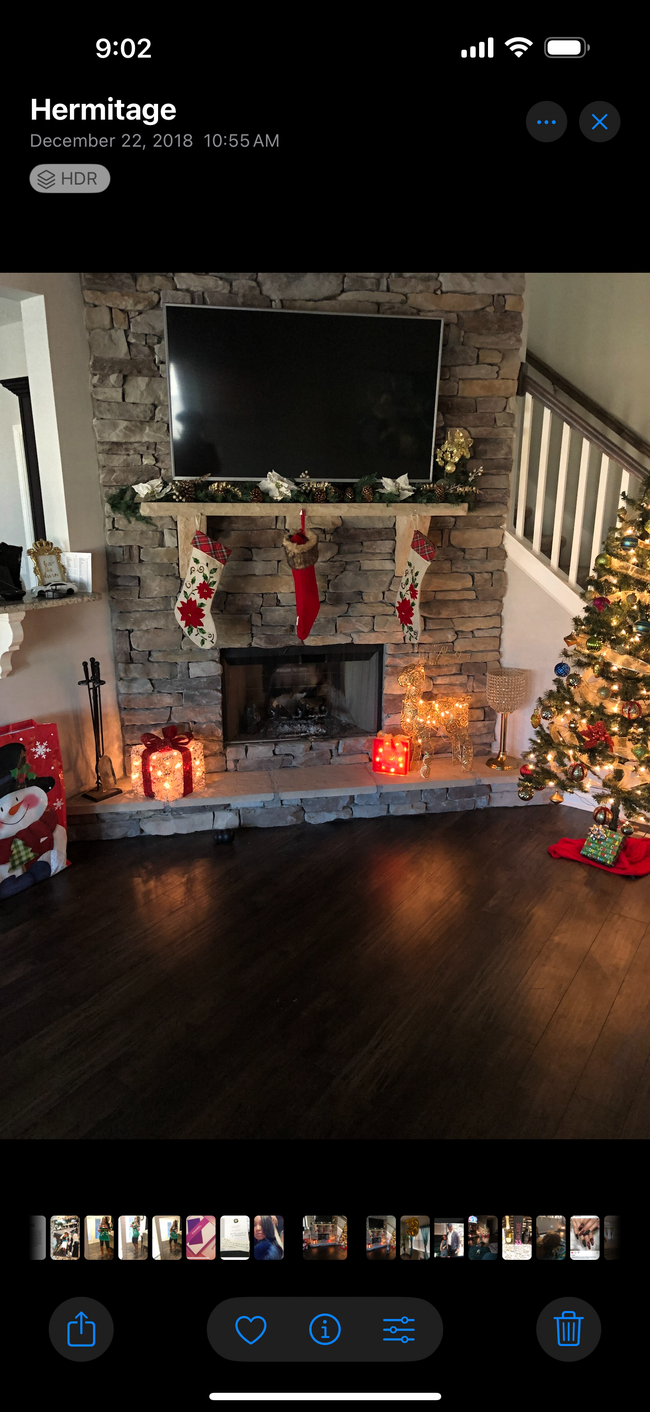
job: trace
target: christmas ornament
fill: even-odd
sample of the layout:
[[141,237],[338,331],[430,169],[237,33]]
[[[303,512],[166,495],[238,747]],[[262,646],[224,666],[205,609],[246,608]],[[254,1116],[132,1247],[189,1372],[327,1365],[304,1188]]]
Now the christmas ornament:
[[567,678],[567,685],[572,688],[579,686],[581,681],[581,674],[575,671],[571,671]]
[[578,639],[575,633],[571,633],[564,638],[565,644],[570,648],[577,644]]
[[611,752],[613,749],[613,743],[602,721],[597,721],[596,723],[587,725],[581,732],[586,749],[590,750],[602,743],[606,744]]
[[540,725],[541,717],[541,713],[540,709],[536,707],[530,717],[531,725],[536,729]]
[[534,790],[530,784],[522,783],[518,787],[518,797],[524,801],[528,801],[533,798]]
[[622,549],[629,550],[636,548],[638,544],[638,537],[632,534],[625,534],[621,540]]
[[550,796],[550,803],[558,804],[563,802],[563,795],[559,791],[555,791],[553,795]]
[[641,619],[634,624],[634,631],[640,634],[644,635],[650,632],[650,622],[646,619]]
[[637,601],[637,596],[634,592],[627,595],[625,600],[628,605],[632,606],[636,605]]
[[568,677],[570,671],[570,667],[566,662],[562,661],[555,665],[554,670],[555,675],[562,677]]
[[631,747],[632,754],[639,760],[644,758],[648,753],[648,748],[644,743],[640,743]]
[[142,743],[131,748],[131,774],[133,794],[137,797],[171,801],[185,796],[202,787],[205,781],[203,745],[194,739],[191,733],[178,734],[175,724],[163,727],[161,737],[147,732],[140,737]]
[[198,530],[192,538],[190,557],[186,576],[173,613],[184,632],[199,648],[206,649],[214,647],[216,642],[216,630],[211,612],[211,604],[225,565],[232,551]]
[[596,556],[594,563],[597,568],[606,568],[611,566],[611,558],[607,553],[603,552]]
[[269,495],[272,500],[280,501],[281,500],[290,499],[293,491],[297,488],[294,482],[288,480],[272,470],[268,476],[259,482],[259,489],[263,492]]
[[525,776],[532,775],[533,771],[532,767],[528,764],[524,763],[520,768],[520,775]]
[[391,479],[386,477],[382,477],[382,483],[385,494],[398,495],[401,502],[414,494],[414,489],[409,485],[408,474],[404,474],[396,480]]
[[600,805],[593,811],[593,819],[597,825],[603,825],[607,826],[611,823],[613,816],[612,810],[608,807],[604,805]]
[[284,536],[283,546],[288,563],[293,573],[297,612],[296,629],[298,638],[303,641],[308,637],[319,611],[319,595],[314,566],[318,558],[318,540],[314,531],[305,531],[305,512],[301,510],[301,528],[297,534]]
[[410,768],[411,742],[408,736],[396,737],[387,735],[377,737],[373,740],[372,767],[373,772],[381,772],[407,776]]
[[554,708],[551,705],[547,704],[542,707],[540,714],[542,720],[549,721],[554,719],[556,713]]
[[621,825],[620,830],[621,834],[625,837],[629,837],[633,835],[634,831],[633,825],[626,821]]
[[423,580],[430,563],[435,557],[435,547],[431,540],[416,529],[413,535],[406,565],[402,576],[395,607],[402,629],[404,642],[417,642],[420,636],[421,626],[419,602]]
[[650,533],[650,520],[648,520],[644,522],[644,528],[647,533]]
[[610,696],[610,692],[609,687],[603,686],[597,689],[597,696],[601,699],[606,699]]
[[443,445],[436,452],[436,460],[443,469],[443,475],[453,475],[461,458],[470,458],[473,439],[461,429],[456,429],[453,439],[449,433]]
[[599,612],[601,612],[610,605],[610,599],[603,596],[596,596],[593,600],[593,607]]
[[643,709],[641,703],[637,700],[622,702],[621,709],[621,715],[627,720],[636,720],[642,717],[643,713]]
[[567,776],[571,781],[578,782],[585,778],[587,771],[584,765],[580,762],[573,762],[566,770]]
[[589,651],[599,651],[603,645],[602,641],[599,637],[592,636],[587,639],[586,646]]
[[[602,825],[604,821],[597,821],[596,827],[591,827],[581,851],[583,856],[599,862],[611,865],[617,862],[624,840],[619,834]],[[594,814],[594,819],[600,811],[596,810]],[[611,819],[611,811],[603,811],[610,814]]]

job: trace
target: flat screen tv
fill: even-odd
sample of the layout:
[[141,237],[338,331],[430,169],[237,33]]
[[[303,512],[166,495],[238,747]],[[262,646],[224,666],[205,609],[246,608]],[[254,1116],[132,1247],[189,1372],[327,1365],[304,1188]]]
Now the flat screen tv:
[[167,305],[166,322],[173,474],[179,478],[209,475],[222,480],[262,479],[272,470],[292,480],[306,471],[313,480],[355,480],[370,473],[395,479],[407,472],[411,481],[431,478],[443,321],[437,317],[409,317]]

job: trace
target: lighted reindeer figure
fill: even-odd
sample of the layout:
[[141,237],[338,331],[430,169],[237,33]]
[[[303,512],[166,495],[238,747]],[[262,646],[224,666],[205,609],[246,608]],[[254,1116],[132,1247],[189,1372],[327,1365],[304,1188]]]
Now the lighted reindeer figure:
[[444,644],[424,660],[418,660],[398,676],[398,683],[405,691],[400,723],[402,733],[412,739],[416,752],[422,756],[421,775],[425,779],[430,777],[430,761],[434,753],[433,741],[442,728],[452,743],[452,758],[466,770],[470,770],[473,759],[473,745],[468,733],[469,707],[469,696],[461,695],[440,697],[426,701],[423,694],[427,689],[426,667],[433,676],[442,655],[449,650],[449,644]]

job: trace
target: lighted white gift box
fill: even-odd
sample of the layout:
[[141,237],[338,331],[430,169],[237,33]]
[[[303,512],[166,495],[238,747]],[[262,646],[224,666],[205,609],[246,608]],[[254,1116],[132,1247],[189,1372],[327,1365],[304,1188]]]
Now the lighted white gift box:
[[204,746],[190,735],[179,735],[174,725],[163,728],[161,737],[148,733],[142,736],[140,743],[131,747],[131,777],[133,794],[137,798],[154,798],[158,800],[171,801],[181,798],[203,787],[205,781]]

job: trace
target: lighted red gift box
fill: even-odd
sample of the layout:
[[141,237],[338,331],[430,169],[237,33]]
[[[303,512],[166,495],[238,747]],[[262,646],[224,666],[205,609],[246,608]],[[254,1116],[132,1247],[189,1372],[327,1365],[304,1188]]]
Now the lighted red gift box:
[[191,733],[179,734],[175,725],[163,727],[161,738],[150,732],[141,736],[141,744],[133,746],[131,750],[131,773],[133,794],[139,798],[153,798],[166,801],[178,799],[202,788],[205,782],[203,745],[194,739]]
[[377,736],[373,741],[372,770],[378,772],[405,775],[410,772],[411,744],[409,737],[404,736]]

